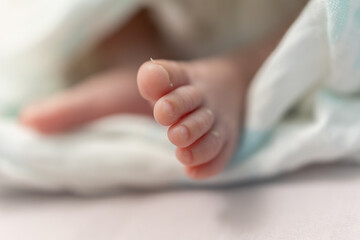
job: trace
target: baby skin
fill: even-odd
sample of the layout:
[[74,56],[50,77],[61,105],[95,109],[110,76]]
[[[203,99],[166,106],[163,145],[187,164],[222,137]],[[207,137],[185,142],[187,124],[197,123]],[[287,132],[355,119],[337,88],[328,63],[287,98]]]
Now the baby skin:
[[244,114],[244,102],[249,81],[243,76],[239,63],[230,57],[225,57],[188,62],[178,62],[162,60],[154,60],[147,62],[140,67],[138,74],[137,81],[140,93],[144,98],[152,103],[154,118],[160,124],[168,127],[168,138],[176,147],[176,157],[185,167],[185,171],[188,176],[195,179],[204,179],[218,174],[226,165],[231,157],[236,145],[242,124],[242,118]]
[[[152,109],[155,120],[160,124],[168,127],[168,139],[177,147],[175,155],[184,166],[186,174],[191,178],[199,180],[209,178],[218,174],[226,167],[236,148],[245,115],[245,103],[248,87],[256,72],[277,44],[282,34],[264,42],[235,53],[222,56],[185,62],[152,59],[146,62],[138,69],[132,67],[115,69],[106,74],[101,74],[90,81],[64,93],[24,109],[21,118],[23,123],[44,133],[56,133],[63,132],[101,117],[117,113],[129,112],[141,114],[151,114]],[[133,103],[130,108],[127,104],[130,100]],[[145,98],[150,104],[145,103]],[[92,110],[88,111],[90,105]]]
[[272,39],[265,44],[229,55],[186,62],[161,60],[151,60],[143,64],[138,71],[137,82],[141,96],[150,102],[153,107],[153,114],[156,121],[163,126],[168,126],[168,138],[176,147],[176,157],[185,167],[185,173],[191,178],[199,180],[215,176],[225,168],[236,149],[245,114],[245,105],[248,88],[253,76],[277,43],[277,39]]

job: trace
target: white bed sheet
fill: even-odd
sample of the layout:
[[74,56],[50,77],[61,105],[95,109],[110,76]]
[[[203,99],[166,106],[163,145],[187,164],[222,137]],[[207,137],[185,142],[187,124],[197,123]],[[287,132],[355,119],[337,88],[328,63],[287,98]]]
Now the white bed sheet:
[[0,239],[13,240],[33,239],[40,240],[65,240],[84,239],[88,240],[107,239],[146,240],[150,239],[163,240],[202,240],[265,239],[269,240],[294,239],[337,239],[360,239],[360,167],[351,165],[334,165],[332,166],[315,166],[287,176],[265,182],[222,189],[189,189],[167,190],[152,192],[133,192],[104,197],[83,197],[64,195],[46,195],[0,192]]

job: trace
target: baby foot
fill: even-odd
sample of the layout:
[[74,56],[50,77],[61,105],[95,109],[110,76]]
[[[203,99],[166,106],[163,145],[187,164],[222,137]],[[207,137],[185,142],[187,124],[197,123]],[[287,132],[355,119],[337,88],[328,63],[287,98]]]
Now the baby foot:
[[161,125],[168,126],[168,139],[177,146],[176,155],[180,162],[185,165],[185,171],[188,176],[195,179],[204,179],[218,174],[228,163],[236,147],[244,113],[244,106],[248,82],[240,69],[241,65],[236,59],[229,57],[225,58],[210,59],[191,62],[177,62],[162,60],[150,61],[143,64],[139,70],[137,80],[140,93],[146,99],[154,104],[153,112],[156,121]]
[[54,134],[68,131],[100,118],[113,114],[126,113],[151,115],[151,110],[148,104],[139,94],[136,84],[136,70],[130,70],[116,69],[92,77],[87,81],[77,86],[38,102],[36,102],[24,108],[20,115],[20,119],[23,124],[39,131],[45,134]]

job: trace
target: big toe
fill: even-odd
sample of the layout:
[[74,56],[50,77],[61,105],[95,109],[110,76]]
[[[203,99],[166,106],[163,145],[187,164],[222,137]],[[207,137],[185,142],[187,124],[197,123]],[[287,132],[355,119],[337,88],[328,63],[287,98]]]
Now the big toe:
[[139,91],[143,98],[150,101],[156,101],[163,96],[173,90],[179,87],[188,83],[188,79],[186,71],[182,64],[177,62],[164,60],[152,60],[143,64],[140,68],[138,72],[137,80]]

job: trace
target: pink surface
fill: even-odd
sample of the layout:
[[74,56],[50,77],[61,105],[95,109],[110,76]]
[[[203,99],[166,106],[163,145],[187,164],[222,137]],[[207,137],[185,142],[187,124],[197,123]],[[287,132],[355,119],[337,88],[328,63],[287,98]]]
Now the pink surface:
[[40,196],[32,194],[9,194],[4,192],[0,194],[0,239],[14,240],[31,239],[41,240],[106,239],[146,240],[150,239],[163,240],[197,240],[274,239],[278,240],[285,239],[360,239],[360,166],[329,166],[327,167],[314,167],[295,174],[268,182],[233,188],[213,190],[183,190],[146,193],[130,193],[99,198],[85,198],[70,196]]

